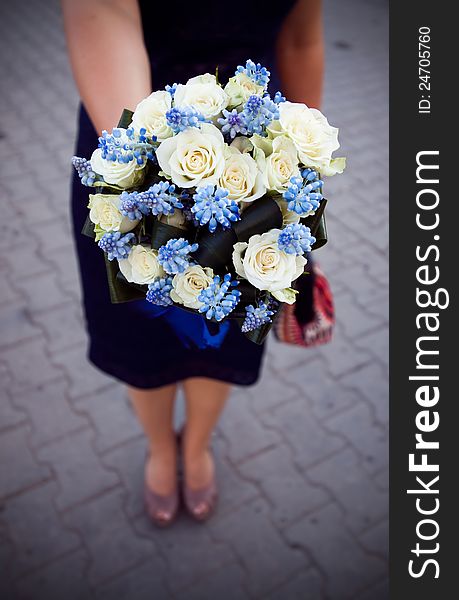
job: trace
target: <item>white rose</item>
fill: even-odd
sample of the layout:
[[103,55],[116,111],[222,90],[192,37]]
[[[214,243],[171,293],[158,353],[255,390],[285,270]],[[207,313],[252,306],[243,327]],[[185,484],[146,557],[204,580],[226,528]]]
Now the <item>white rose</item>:
[[207,119],[211,119],[218,116],[228,104],[228,96],[222,88],[216,81],[216,77],[210,74],[206,74],[189,79],[185,85],[179,84],[176,89],[174,96],[174,106],[180,107],[193,106],[197,110]]
[[232,145],[227,149],[224,169],[217,185],[229,191],[228,198],[237,201],[241,201],[250,202],[264,195],[266,191],[266,187],[263,183],[263,175],[259,169],[256,161],[246,152],[242,152],[235,146]]
[[262,96],[265,91],[264,86],[255,83],[244,73],[237,73],[234,77],[230,78],[224,89],[224,90],[229,98],[228,104],[231,109],[245,103],[251,95],[255,95]]
[[261,150],[262,150],[266,157],[265,176],[268,189],[282,193],[288,188],[291,176],[299,176],[300,172],[298,164],[298,154],[294,143],[285,135],[278,136],[273,139],[264,138],[255,134],[251,139],[252,143]]
[[170,93],[166,91],[160,90],[154,92],[138,104],[132,118],[132,125],[137,131],[145,127],[148,136],[156,136],[157,140],[161,141],[173,135],[172,129],[167,125],[166,118],[166,112],[171,108],[172,100]]
[[102,151],[99,147],[93,153],[90,160],[92,170],[103,177],[104,181],[108,184],[116,185],[121,188],[128,188],[137,185],[142,181],[144,176],[143,165],[138,165],[136,160],[132,160],[126,163],[122,163],[115,161],[107,160],[102,158]]
[[282,302],[289,304],[294,304],[296,300],[296,296],[299,292],[291,288],[286,288],[282,290],[273,291],[272,294],[276,299]]
[[[289,224],[295,223],[299,223],[302,216],[295,212],[288,209],[288,204],[283,198],[273,197],[280,210],[282,215],[283,221],[283,228]],[[314,211],[311,211],[312,215]]]
[[[342,172],[345,166],[345,158],[332,159],[332,153],[339,148],[338,135],[338,129],[329,125],[324,115],[318,109],[310,109],[305,104],[286,102],[281,102],[279,106],[279,125],[283,132],[287,134],[297,148],[300,161],[307,167],[317,168],[323,175],[331,175]],[[272,129],[272,134],[276,130],[277,124]]]
[[139,221],[137,220],[131,220],[120,212],[120,195],[98,194],[89,194],[89,206],[90,210],[89,217],[91,221],[105,231],[119,231],[125,233],[135,228]]
[[178,187],[187,188],[211,184],[216,185],[223,172],[225,161],[225,143],[221,133],[213,124],[202,123],[200,128],[191,127],[162,142],[156,152],[156,156],[161,169]]
[[274,292],[290,287],[292,282],[302,274],[307,261],[304,257],[286,253],[279,249],[277,242],[280,230],[273,229],[260,235],[254,235],[250,238],[248,243],[239,242],[234,245],[233,262],[237,274],[246,279],[258,289]]
[[128,281],[137,284],[146,284],[151,283],[157,277],[161,277],[166,274],[158,261],[157,256],[157,252],[151,248],[140,245],[136,245],[131,250],[127,258],[118,261],[121,272]]
[[203,304],[197,299],[201,291],[207,288],[212,282],[214,276],[212,268],[203,268],[198,265],[194,266],[190,266],[182,273],[176,274],[172,281],[173,288],[170,293],[172,300],[187,307],[195,309],[199,308]]

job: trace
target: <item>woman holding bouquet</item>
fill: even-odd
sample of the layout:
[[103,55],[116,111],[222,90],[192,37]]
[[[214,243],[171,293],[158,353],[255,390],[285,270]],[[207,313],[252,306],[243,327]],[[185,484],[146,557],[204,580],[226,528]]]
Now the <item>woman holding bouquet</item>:
[[[80,111],[77,156],[88,156],[96,146],[101,131],[115,128],[123,108],[133,109],[154,90],[163,90],[166,85],[187,80],[202,73],[214,73],[218,64],[220,82],[234,76],[234,68],[250,57],[271,69],[271,92],[280,89],[292,102],[302,102],[313,108],[320,106],[323,69],[323,49],[320,0],[301,0],[276,3],[261,10],[258,1],[248,0],[238,8],[204,0],[198,3],[177,1],[173,5],[142,0],[62,0],[64,20],[71,63],[82,102]],[[148,512],[157,525],[172,523],[178,508],[177,462],[180,452],[184,467],[183,495],[187,509],[198,520],[206,520],[216,503],[215,467],[209,448],[211,434],[223,409],[232,385],[252,385],[258,378],[263,349],[246,338],[231,319],[212,329],[207,328],[204,317],[172,307],[160,312],[143,300],[122,304],[111,304],[102,254],[92,240],[80,234],[87,215],[87,194],[76,176],[73,183],[72,204],[75,240],[79,260],[87,325],[90,341],[89,358],[101,370],[127,384],[130,398],[148,439],[149,451],[145,467],[145,487]],[[186,401],[186,425],[179,437],[173,431],[173,408],[178,384],[182,386]]]

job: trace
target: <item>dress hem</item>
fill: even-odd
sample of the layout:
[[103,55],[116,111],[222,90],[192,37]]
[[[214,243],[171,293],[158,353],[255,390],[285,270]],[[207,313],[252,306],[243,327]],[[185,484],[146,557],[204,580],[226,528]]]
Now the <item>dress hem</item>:
[[258,380],[260,375],[259,371],[255,373],[246,373],[241,377],[237,377],[233,371],[231,376],[229,372],[224,369],[215,370],[215,365],[209,366],[202,363],[194,365],[189,365],[185,368],[182,364],[180,379],[173,373],[162,372],[160,377],[150,377],[148,378],[143,375],[136,376],[131,370],[125,370],[118,364],[114,364],[100,359],[100,353],[95,351],[91,344],[87,353],[88,359],[96,368],[120,382],[133,387],[141,389],[156,389],[194,377],[201,377],[224,382],[233,385],[244,387],[254,385]]

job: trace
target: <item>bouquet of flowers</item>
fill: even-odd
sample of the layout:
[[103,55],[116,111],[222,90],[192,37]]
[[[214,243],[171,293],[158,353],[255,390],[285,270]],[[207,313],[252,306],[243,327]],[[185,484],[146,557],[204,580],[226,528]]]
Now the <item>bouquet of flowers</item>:
[[105,255],[112,303],[142,298],[161,307],[177,306],[200,313],[210,321],[219,322],[227,318],[238,318],[242,331],[251,339],[261,344],[283,302],[291,304],[295,301],[294,281],[306,271],[306,254],[326,242],[322,177],[343,172],[346,159],[331,157],[338,146],[338,130],[330,125],[322,113],[303,104],[288,102],[279,91],[272,98],[267,90],[270,74],[265,67],[248,60],[223,87],[217,75],[205,74],[154,92],[139,103],[134,112],[125,109],[118,125],[111,133],[104,131],[90,160],[74,156],[72,162],[83,184],[94,189],[89,198],[89,215],[83,233],[93,236]]

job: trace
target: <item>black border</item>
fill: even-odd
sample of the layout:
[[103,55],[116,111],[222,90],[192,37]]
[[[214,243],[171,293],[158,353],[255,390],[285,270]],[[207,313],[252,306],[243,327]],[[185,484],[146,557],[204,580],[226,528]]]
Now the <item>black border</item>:
[[[456,442],[459,438],[459,418],[454,416],[459,399],[454,373],[459,371],[457,341],[459,331],[456,305],[458,272],[456,240],[459,236],[458,219],[459,194],[455,182],[459,168],[456,138],[459,134],[458,119],[458,103],[453,91],[457,84],[457,44],[459,30],[447,3],[425,1],[405,2],[393,0],[390,6],[390,341],[390,597],[397,600],[441,600],[459,597],[455,578],[457,550],[455,540],[459,530],[456,508],[458,498],[455,493],[458,451]],[[436,188],[440,195],[438,241],[441,259],[436,263],[441,268],[439,286],[448,289],[451,304],[444,310],[440,310],[439,351],[440,400],[436,408],[440,415],[440,427],[429,439],[439,439],[440,448],[435,457],[439,462],[439,489],[440,509],[436,517],[440,527],[438,560],[440,567],[439,579],[433,578],[434,569],[429,567],[423,577],[415,579],[408,574],[408,562],[413,556],[410,551],[416,543],[416,524],[421,517],[417,514],[414,496],[405,492],[413,487],[414,475],[408,471],[408,455],[413,451],[416,431],[415,418],[420,409],[415,400],[416,385],[407,378],[415,372],[416,338],[421,334],[416,328],[416,270],[419,265],[415,254],[416,246],[432,243],[433,232],[422,232],[416,225],[416,195],[420,187],[416,182],[416,154],[424,150],[439,150],[440,182]],[[418,102],[421,93],[418,87],[418,28],[427,25],[431,30],[431,111],[430,115],[418,113]]]

